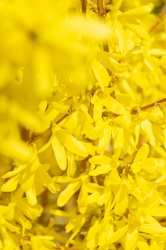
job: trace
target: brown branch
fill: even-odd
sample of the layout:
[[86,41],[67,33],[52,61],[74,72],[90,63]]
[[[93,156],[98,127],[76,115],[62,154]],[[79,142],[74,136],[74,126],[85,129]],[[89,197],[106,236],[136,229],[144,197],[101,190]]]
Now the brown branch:
[[[133,115],[137,114],[139,111],[139,110],[141,111],[145,111],[151,108],[154,108],[160,106],[161,103],[166,103],[166,98],[164,98],[160,100],[155,102],[148,105],[147,105],[140,107],[135,107],[130,110],[130,113]],[[112,117],[118,117],[121,115],[112,112],[108,110],[104,110],[103,114],[103,118],[105,115],[106,117],[108,113],[111,113]]]
[[[165,103],[166,102],[166,98],[162,99],[153,103],[152,103],[148,105],[144,105],[146,106],[140,107],[141,112],[142,111],[146,111],[148,109],[153,108],[159,106],[160,103]],[[137,114],[138,112],[138,108],[134,108],[132,109],[131,109],[130,113],[133,114]]]
[[[31,144],[35,141],[40,137],[41,137],[45,134],[50,131],[52,127],[52,123],[51,123],[49,128],[48,128],[42,132],[40,133],[32,133],[31,137],[30,138],[27,143],[30,144]],[[69,111],[57,121],[55,123],[58,125],[60,123],[71,114],[76,110],[74,109],[70,108],[72,109],[67,110]]]
[[161,10],[159,14],[159,17],[156,23],[150,28],[149,33],[153,32],[161,22],[163,18],[166,14],[166,3],[165,3]]
[[103,0],[97,0],[97,2],[98,12],[99,16],[104,17],[106,13],[104,6],[104,4]]
[[81,0],[82,8],[82,13],[85,13],[86,15],[87,9],[87,0]]
[[56,124],[59,124],[60,123],[72,113],[66,113],[65,115],[61,117],[57,122],[56,120]]
[[150,28],[149,33],[153,32],[161,22],[161,16],[154,25]]

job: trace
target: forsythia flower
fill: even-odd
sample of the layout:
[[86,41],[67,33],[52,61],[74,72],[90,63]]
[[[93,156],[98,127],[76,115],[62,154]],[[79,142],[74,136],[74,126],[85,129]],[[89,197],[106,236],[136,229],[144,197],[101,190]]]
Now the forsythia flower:
[[166,199],[165,195],[166,181],[166,90],[165,86],[166,76],[166,6],[163,0],[130,1],[122,0],[69,0],[0,0],[0,168],[1,179],[0,202],[0,250],[30,250],[62,249],[67,250],[110,250],[123,249],[128,250],[157,249],[166,249]]

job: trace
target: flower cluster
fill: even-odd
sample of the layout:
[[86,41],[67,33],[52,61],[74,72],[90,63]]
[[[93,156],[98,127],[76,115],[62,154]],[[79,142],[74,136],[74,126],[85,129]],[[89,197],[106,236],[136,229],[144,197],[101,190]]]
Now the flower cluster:
[[166,245],[166,90],[166,10],[164,0],[112,0],[69,0],[0,0],[0,146],[1,186],[0,193],[0,250],[48,250],[52,249],[67,250],[112,250],[121,249],[132,250],[165,249]]

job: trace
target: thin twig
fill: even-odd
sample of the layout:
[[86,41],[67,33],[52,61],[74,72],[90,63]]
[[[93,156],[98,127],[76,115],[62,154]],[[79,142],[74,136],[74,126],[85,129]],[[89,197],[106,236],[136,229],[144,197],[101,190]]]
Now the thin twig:
[[[160,103],[162,103],[166,102],[166,98],[164,98],[160,100],[155,102],[148,105],[145,105],[145,106],[138,108],[142,111],[146,111],[145,110],[159,106]],[[138,113],[138,109],[137,108],[133,108],[130,112],[132,114],[137,114]]]
[[149,31],[149,33],[153,32],[161,22],[163,18],[166,14],[166,3],[165,3],[162,8],[159,14],[159,17],[155,24],[153,25]]
[[[140,107],[139,106],[137,107],[132,108],[130,111],[131,114],[134,115],[138,113],[140,111],[145,111],[151,108],[154,108],[158,106],[162,103],[166,103],[166,98],[164,98],[160,100],[155,102],[148,105],[147,105]],[[103,114],[103,118],[105,115],[106,117],[108,113],[111,113],[111,116],[114,117],[118,117],[121,115],[114,113],[112,113],[112,112],[108,110],[104,110]]]
[[161,22],[161,16],[154,25],[150,28],[149,33],[153,32]]
[[[50,131],[52,127],[52,123],[51,123],[49,128],[48,128],[42,132],[40,133],[32,133],[31,137],[30,138],[27,143],[30,144],[31,144],[39,138],[43,136],[45,134]],[[60,123],[71,114],[76,110],[74,109],[69,109],[69,111],[57,121],[55,123],[58,125]]]

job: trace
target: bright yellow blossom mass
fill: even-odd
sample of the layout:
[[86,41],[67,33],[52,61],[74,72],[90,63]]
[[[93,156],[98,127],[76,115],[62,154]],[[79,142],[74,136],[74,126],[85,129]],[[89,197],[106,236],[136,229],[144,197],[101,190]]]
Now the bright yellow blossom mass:
[[164,0],[27,0],[0,0],[0,174],[1,178],[0,193],[0,250],[115,250],[166,250],[166,4]]

